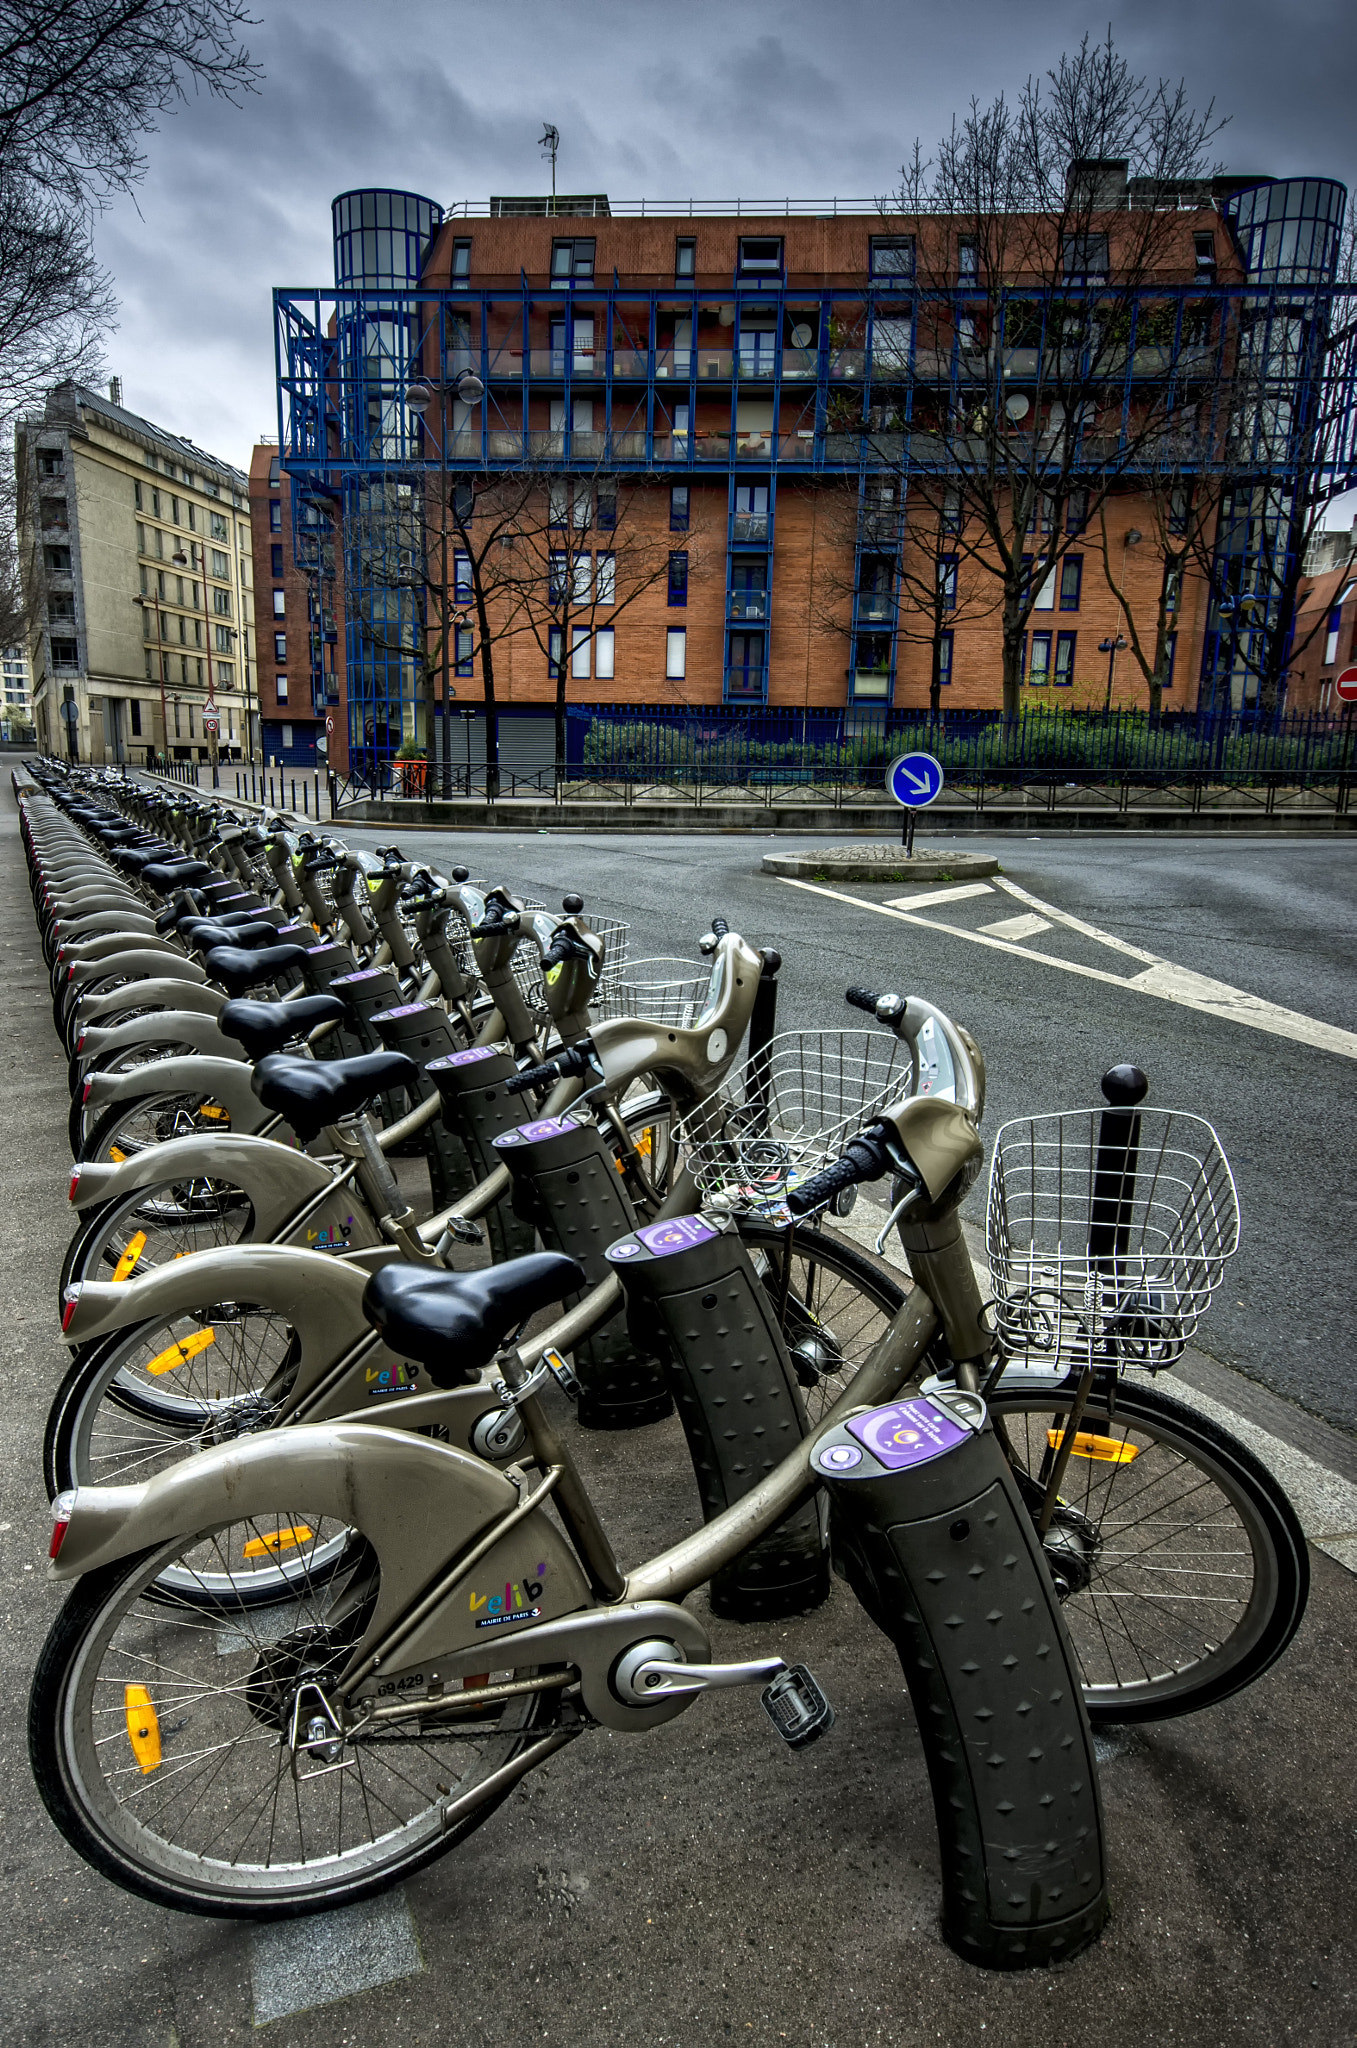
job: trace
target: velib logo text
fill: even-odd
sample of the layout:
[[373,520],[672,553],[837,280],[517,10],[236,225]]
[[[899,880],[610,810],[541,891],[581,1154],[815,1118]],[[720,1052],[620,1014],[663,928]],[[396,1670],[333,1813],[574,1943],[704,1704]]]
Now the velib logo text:
[[385,1397],[415,1394],[419,1392],[417,1367],[409,1362],[386,1366],[366,1368],[366,1391],[368,1399],[380,1399]]
[[506,1582],[502,1593],[480,1594],[473,1589],[470,1594],[470,1609],[478,1629],[494,1628],[521,1620],[539,1618],[542,1610],[537,1604],[543,1591],[547,1564],[542,1562],[536,1565],[534,1575],[519,1582]]

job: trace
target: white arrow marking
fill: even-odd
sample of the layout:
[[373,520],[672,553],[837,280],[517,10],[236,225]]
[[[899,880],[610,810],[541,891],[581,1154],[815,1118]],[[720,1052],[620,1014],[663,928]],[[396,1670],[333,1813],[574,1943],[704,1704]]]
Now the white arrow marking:
[[903,772],[912,786],[912,794],[918,794],[928,790],[931,786],[931,776],[926,772],[921,776],[911,769],[905,768]]

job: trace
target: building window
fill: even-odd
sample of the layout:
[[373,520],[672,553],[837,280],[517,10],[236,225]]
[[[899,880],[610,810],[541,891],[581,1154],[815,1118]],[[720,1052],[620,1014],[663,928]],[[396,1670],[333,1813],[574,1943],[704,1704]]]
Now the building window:
[[285,617],[285,593],[283,589],[277,588],[272,592],[273,604],[273,617],[278,618]]
[[973,237],[960,237],[958,244],[958,281],[961,286],[968,287],[977,285],[979,277],[979,241]]
[[270,550],[271,561],[270,566],[272,576],[279,578],[284,574],[283,557],[283,548],[281,543],[273,543]]
[[130,729],[133,737],[141,737],[142,732],[141,715],[141,700],[132,699],[130,703]]
[[161,494],[158,488],[153,488],[151,494],[153,515],[157,518],[163,517],[161,499]]
[[470,239],[458,239],[453,242],[450,275],[453,282],[464,281],[470,276],[472,243]]
[[180,699],[175,698],[174,703],[174,737],[179,740],[182,736]]
[[218,653],[230,653],[232,634],[229,627],[218,625],[215,629],[215,645]]
[[232,662],[218,661],[216,665],[216,678],[219,685],[226,689],[232,689],[234,685],[234,670]]
[[1054,681],[1057,686],[1068,687],[1072,685],[1076,642],[1077,637],[1076,632],[1059,632],[1057,637]]
[[[269,504],[269,528],[271,532],[282,532],[281,503],[280,499],[270,499]],[[216,514],[211,514],[212,526],[214,537],[225,538],[225,522]],[[216,535],[219,524],[222,530],[220,536]]]
[[223,580],[229,580],[229,559],[227,554],[221,550],[213,549],[211,553],[211,566],[213,575]]
[[586,627],[573,627],[571,637],[571,675],[573,679],[588,680],[591,672],[591,630]]
[[68,546],[45,546],[43,552],[45,565],[49,572],[61,574],[69,574],[71,570],[71,554]]
[[938,653],[938,663],[939,679],[942,686],[949,686],[952,681],[953,659],[953,634],[950,630],[942,633],[939,640]]
[[1194,247],[1197,273],[1210,280],[1214,280],[1216,273],[1216,250],[1214,234],[1210,231],[1199,231],[1194,233]]
[[454,556],[454,600],[459,603],[469,603],[473,596],[473,586],[470,556],[459,552]]
[[[214,541],[228,542],[230,537],[228,522],[224,515],[213,511],[210,515],[210,536]],[[157,505],[156,511],[160,510]],[[152,495],[158,496],[158,493]]]
[[576,238],[572,240],[559,240],[552,242],[551,277],[554,284],[567,284],[574,280],[593,281],[596,240],[592,238]]
[[284,723],[281,727],[281,747],[285,750],[290,750],[293,745],[293,725]]
[[684,552],[670,552],[668,559],[668,607],[673,608],[685,608],[687,603],[688,581],[688,553]]
[[675,264],[675,276],[677,280],[692,279],[695,275],[696,241],[690,238],[680,238],[676,241]]
[[154,637],[155,631],[155,615],[153,610],[148,607],[143,609],[143,638],[148,641]]
[[760,276],[777,277],[781,275],[783,244],[781,238],[763,237],[754,238],[746,237],[739,241],[739,275],[744,276]]
[[915,269],[915,243],[912,237],[873,237],[870,244],[870,273],[873,278],[913,278]]
[[218,588],[213,590],[213,609],[215,614],[224,617],[230,617],[232,612],[231,593],[227,590]]
[[948,555],[940,558],[937,565],[938,583],[944,610],[952,610],[956,608],[957,596],[958,557]]
[[143,509],[142,485],[139,480],[134,480],[134,503],[135,509],[139,511]]
[[690,487],[686,485],[671,485],[669,526],[671,531],[680,532],[687,532],[689,528],[690,508]]
[[195,680],[198,687],[201,688],[204,682],[204,665],[202,659],[195,659]]
[[553,626],[548,630],[548,674],[550,679],[555,680],[560,676],[563,639],[561,628]]
[[615,529],[617,521],[617,497],[615,484],[610,482],[600,484],[597,492],[595,522],[598,529],[605,531],[611,531]]
[[71,673],[78,672],[79,665],[78,654],[78,643],[72,640],[59,640],[54,638],[51,642],[53,668],[58,673]]
[[615,672],[615,628],[605,627],[597,630],[594,637],[594,649],[595,653],[594,670],[596,680],[613,680]]
[[1035,632],[1031,635],[1029,668],[1026,680],[1033,687],[1046,686],[1050,681],[1050,668],[1052,636],[1050,632]]
[[666,636],[666,679],[675,680],[683,680],[686,675],[686,629],[668,629]]
[[1062,611],[1077,611],[1080,606],[1082,571],[1082,556],[1068,555],[1061,565],[1059,607]]
[[1088,493],[1085,488],[1070,491],[1066,504],[1066,533],[1071,536],[1077,536],[1085,530],[1088,516]]
[[176,525],[180,525],[180,502],[177,495],[171,495],[171,514],[172,522]]
[[281,663],[286,661],[287,657],[285,633],[276,633],[274,637],[275,661]]
[[1338,656],[1338,646],[1342,621],[1342,609],[1341,604],[1331,610],[1329,614],[1323,661],[1324,667],[1336,663]]
[[1088,285],[1100,285],[1106,283],[1109,272],[1109,241],[1106,233],[1084,233],[1065,236],[1062,251],[1064,276],[1067,282]]
[[280,673],[275,678],[275,691],[276,699],[280,704],[288,701],[288,679],[286,675]]
[[471,678],[474,672],[474,641],[472,629],[464,627],[456,627],[454,633],[454,673],[460,678]]
[[1034,601],[1034,608],[1049,611],[1055,608],[1058,573],[1056,568],[1052,566],[1037,589]]
[[187,628],[188,622],[182,614],[178,618],[178,636],[181,645],[187,645],[188,639]]
[[548,569],[548,602],[552,604],[563,603],[566,598],[570,582],[570,559],[566,551],[553,549],[549,552]]
[[1192,488],[1190,482],[1171,487],[1168,526],[1170,534],[1183,535],[1189,530],[1192,500]]
[[599,552],[595,559],[595,587],[597,603],[602,606],[612,606],[615,602],[616,576],[616,558],[612,552]]

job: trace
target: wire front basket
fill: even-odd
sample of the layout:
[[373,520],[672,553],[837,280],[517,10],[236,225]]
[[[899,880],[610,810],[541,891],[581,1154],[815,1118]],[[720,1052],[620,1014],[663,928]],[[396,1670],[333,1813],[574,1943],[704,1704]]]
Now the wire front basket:
[[635,1018],[677,1028],[691,1028],[707,1007],[711,978],[711,967],[681,959],[657,957],[624,963],[624,970],[615,976],[609,972],[610,961],[605,961],[605,971],[592,1006],[600,1020]]
[[[530,1007],[545,1009],[546,1001],[540,950],[531,936],[526,935],[512,957],[511,969],[521,994]],[[599,984],[600,989],[607,987],[610,974],[625,966],[628,948],[630,927],[628,922],[601,916],[590,916],[587,920],[590,929],[605,941],[605,948]],[[534,903],[531,908],[539,910],[544,907]]]
[[1163,1370],[1178,1362],[1240,1238],[1237,1195],[1228,1162],[1210,1125],[1193,1115],[1157,1109],[1075,1111],[1006,1123],[995,1139],[988,1195],[987,1242],[996,1325],[1003,1350],[1017,1364],[1064,1373],[1088,1366]]
[[720,1195],[728,1207],[787,1222],[786,1197],[800,1183],[840,1156],[849,1140],[910,1086],[911,1064],[908,1049],[882,1032],[850,1031],[779,1034],[684,1119],[679,1134],[690,1167],[705,1196]]

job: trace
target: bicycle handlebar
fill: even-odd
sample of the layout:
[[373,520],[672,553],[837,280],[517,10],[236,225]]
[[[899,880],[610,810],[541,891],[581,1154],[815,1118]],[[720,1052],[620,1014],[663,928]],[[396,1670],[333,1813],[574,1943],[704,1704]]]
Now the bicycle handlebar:
[[821,1207],[845,1189],[863,1181],[881,1178],[891,1167],[886,1141],[886,1126],[876,1122],[850,1140],[840,1158],[791,1191],[788,1196],[788,1208],[795,1217],[802,1217]]
[[552,1060],[521,1071],[504,1083],[506,1094],[521,1094],[534,1087],[545,1086],[567,1076],[582,1074],[587,1071],[594,1057],[594,1050],[587,1038],[564,1050]]

